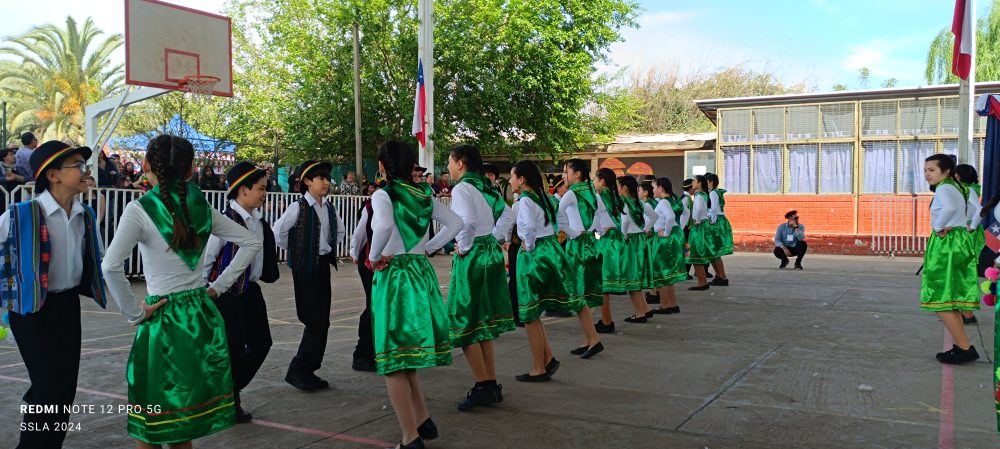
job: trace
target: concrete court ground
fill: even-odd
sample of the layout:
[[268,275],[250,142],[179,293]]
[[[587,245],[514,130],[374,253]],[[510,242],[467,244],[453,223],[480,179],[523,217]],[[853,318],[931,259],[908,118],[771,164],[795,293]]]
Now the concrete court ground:
[[[430,407],[443,437],[428,444],[436,448],[998,448],[991,384],[993,313],[979,312],[980,325],[966,327],[983,358],[979,363],[954,368],[941,366],[932,356],[945,344],[944,331],[934,315],[917,310],[919,259],[809,255],[805,271],[778,270],[772,255],[739,254],[726,258],[732,286],[703,292],[680,292],[681,315],[657,316],[648,324],[626,324],[622,319],[631,313],[627,300],[620,296],[613,302],[618,333],[602,337],[608,350],[591,360],[581,360],[567,353],[581,341],[577,318],[546,319],[547,332],[562,367],[551,383],[521,384],[512,377],[528,369],[530,356],[523,330],[504,335],[497,343],[499,379],[504,386],[505,402],[494,408],[464,414],[454,408],[473,382],[459,350],[452,366],[420,372]],[[201,448],[370,448],[398,442],[399,432],[380,377],[349,368],[356,337],[357,314],[363,309],[363,290],[352,265],[334,274],[334,306],[328,351],[320,375],[332,382],[331,390],[310,394],[298,392],[281,381],[302,332],[296,318],[289,275],[265,288],[275,345],[257,378],[244,393],[244,404],[258,420],[197,441]],[[124,369],[134,331],[115,310],[103,312],[88,300],[84,302],[84,352],[76,404],[122,405],[126,389]],[[16,348],[0,345],[0,446],[13,448],[26,375]],[[74,414],[82,429],[67,436],[66,448],[124,448],[133,446],[125,431],[125,414]],[[442,284],[447,285],[451,259],[437,256],[433,261]],[[133,287],[142,294],[142,282]]]

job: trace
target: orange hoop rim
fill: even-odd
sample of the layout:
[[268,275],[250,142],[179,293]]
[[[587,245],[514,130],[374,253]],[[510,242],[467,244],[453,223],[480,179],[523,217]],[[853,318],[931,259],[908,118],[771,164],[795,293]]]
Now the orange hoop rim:
[[178,83],[179,88],[184,91],[196,94],[207,95],[212,93],[216,84],[220,82],[222,78],[206,75],[190,75],[182,78]]

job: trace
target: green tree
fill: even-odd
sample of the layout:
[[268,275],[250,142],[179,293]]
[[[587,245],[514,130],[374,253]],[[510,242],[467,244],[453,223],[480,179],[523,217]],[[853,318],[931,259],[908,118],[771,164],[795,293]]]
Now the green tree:
[[[1000,8],[997,7],[1000,0],[993,0],[990,11],[986,17],[978,19],[976,30],[977,47],[976,52],[976,81],[993,81],[1000,80]],[[931,42],[928,52],[925,73],[925,80],[930,84],[936,84],[957,83],[960,79],[951,72],[954,43],[954,37],[949,26],[941,30]]]
[[859,89],[867,89],[869,86],[869,81],[871,73],[870,69],[866,67],[861,67],[863,68],[858,69],[858,81]]
[[119,34],[106,36],[88,17],[80,27],[72,17],[67,17],[65,29],[50,24],[36,27],[19,36],[5,38],[0,53],[16,60],[0,60],[0,95],[8,98],[11,117],[8,127],[12,134],[33,130],[44,139],[70,139],[82,144],[84,137],[84,109],[86,105],[115,93],[121,89],[123,77],[122,64],[113,64],[109,56],[122,45],[123,39]]
[[[554,0],[443,0],[435,2],[435,141],[440,149],[459,141],[475,143],[486,153],[552,153],[575,150],[607,130],[591,128],[597,123],[585,113],[595,96],[594,63],[605,59],[610,44],[621,39],[620,29],[634,25],[638,6],[631,0],[568,1]],[[416,0],[236,0],[229,9],[235,21],[236,60],[234,114],[228,119],[233,130],[266,141],[277,132],[294,159],[309,156],[351,159],[354,151],[354,132],[351,23],[358,21],[361,30],[362,142],[368,155],[384,140],[410,137],[416,73],[417,37]]]
[[898,83],[898,79],[894,78],[889,78],[885,80],[884,80],[880,87],[887,88],[891,88],[896,87]]
[[849,88],[844,84],[836,84],[831,87],[832,92],[833,91],[845,91]]

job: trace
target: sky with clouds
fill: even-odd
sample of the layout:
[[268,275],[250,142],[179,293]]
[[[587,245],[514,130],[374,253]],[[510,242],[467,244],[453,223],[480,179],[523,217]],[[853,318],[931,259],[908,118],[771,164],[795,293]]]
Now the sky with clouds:
[[[922,85],[927,49],[934,36],[943,28],[950,26],[955,3],[949,0],[639,0],[643,11],[639,18],[640,28],[624,31],[625,41],[612,45],[610,64],[598,66],[601,70],[661,68],[677,67],[684,74],[738,64],[774,73],[787,84],[804,83],[819,90],[827,90],[835,83],[857,88],[859,67],[868,67],[871,71],[870,86],[875,87],[888,78],[897,78],[900,86]],[[108,32],[124,32],[124,0],[34,0],[9,2],[2,8],[5,19],[4,35],[20,34],[32,26],[48,23],[63,24],[67,15],[77,18],[92,17],[97,25]],[[173,3],[213,12],[221,11],[225,0],[172,0]],[[978,0],[978,16],[982,17],[989,9],[991,0]]]

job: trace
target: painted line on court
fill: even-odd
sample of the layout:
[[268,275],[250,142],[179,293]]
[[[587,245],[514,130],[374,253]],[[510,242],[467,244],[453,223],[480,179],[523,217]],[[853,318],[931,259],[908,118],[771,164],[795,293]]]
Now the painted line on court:
[[[114,348],[98,349],[81,352],[81,356],[93,354],[97,353],[108,352],[126,349],[131,349],[132,345],[122,346]],[[5,365],[0,366],[0,369],[11,368],[11,367],[24,366],[23,360],[22,362]]]
[[[253,423],[261,426],[322,437],[379,447],[388,447],[393,446],[393,443],[349,435],[341,433],[313,429],[254,419]],[[127,397],[123,395],[83,388],[78,387],[76,391],[88,394],[121,400],[127,402]],[[11,376],[0,375],[0,380],[12,381],[21,383],[30,384],[30,380]]]
[[[954,410],[953,406],[954,398],[954,381],[952,364],[942,363],[940,403],[939,407],[941,411],[939,415],[940,419],[938,445],[938,449],[954,449]],[[945,328],[943,346],[945,351],[950,350],[953,343],[951,336]]]
[[107,336],[88,339],[83,340],[80,342],[85,343],[95,341],[97,341],[107,339],[128,336],[134,336],[136,332],[132,332],[130,333],[120,334]]

